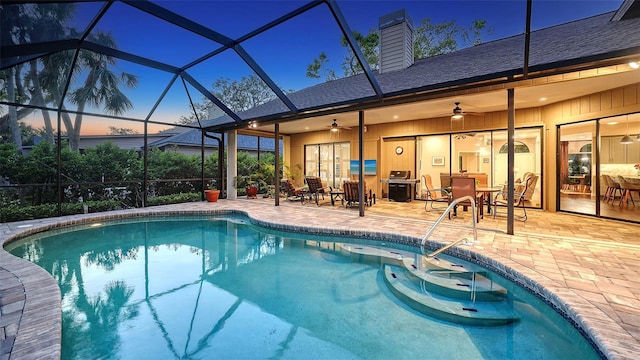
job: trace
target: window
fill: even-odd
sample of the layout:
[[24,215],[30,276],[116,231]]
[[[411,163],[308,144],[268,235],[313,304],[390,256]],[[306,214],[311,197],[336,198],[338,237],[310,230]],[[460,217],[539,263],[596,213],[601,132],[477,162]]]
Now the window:
[[[529,153],[530,151],[528,146],[522,142],[518,141],[514,141],[514,153]],[[508,153],[508,145],[509,144],[505,143],[499,148],[499,153],[504,154]]]
[[349,179],[350,153],[350,142],[305,145],[305,176],[319,176],[325,185],[336,187],[340,187],[341,182]]

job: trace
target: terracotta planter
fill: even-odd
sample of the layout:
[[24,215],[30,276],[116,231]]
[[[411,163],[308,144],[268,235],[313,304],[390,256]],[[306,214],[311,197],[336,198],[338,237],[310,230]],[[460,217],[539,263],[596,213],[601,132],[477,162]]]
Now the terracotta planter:
[[217,202],[218,198],[219,198],[220,190],[205,190],[205,196],[208,202]]
[[246,189],[247,197],[250,198],[255,198],[257,197],[258,187],[256,186],[247,186]]

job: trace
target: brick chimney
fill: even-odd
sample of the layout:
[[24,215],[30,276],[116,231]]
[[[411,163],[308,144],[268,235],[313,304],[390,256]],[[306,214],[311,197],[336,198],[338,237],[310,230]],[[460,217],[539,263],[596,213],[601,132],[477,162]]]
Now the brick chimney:
[[380,73],[404,69],[412,65],[414,61],[413,32],[413,22],[404,9],[383,16],[379,20],[380,42],[379,46],[380,56]]

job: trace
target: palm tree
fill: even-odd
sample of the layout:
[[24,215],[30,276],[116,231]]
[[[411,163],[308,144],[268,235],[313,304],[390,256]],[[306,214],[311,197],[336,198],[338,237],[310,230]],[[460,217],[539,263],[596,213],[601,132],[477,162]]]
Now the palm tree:
[[[65,34],[69,34],[69,29],[63,24],[72,17],[75,10],[75,5],[64,3],[62,4],[27,4],[19,6],[10,6],[2,12],[3,29],[2,34],[2,43],[14,44],[35,43],[63,38]],[[22,64],[16,66],[8,70],[5,74],[9,101],[16,102],[28,102],[33,105],[46,106],[43,90],[40,85],[38,65],[38,60],[31,60],[26,67]],[[9,113],[3,115],[3,119],[7,117],[13,133],[12,137],[20,152],[22,146],[18,121],[37,110],[33,108],[23,108],[18,111],[13,106]],[[53,126],[48,112],[43,111],[46,137],[53,143]],[[21,75],[23,69],[29,72],[25,76]]]
[[[68,93],[69,100],[78,107],[78,113],[73,121],[67,112],[60,113],[69,137],[69,145],[72,150],[77,150],[78,146],[83,116],[82,112],[89,105],[96,107],[103,106],[106,113],[112,115],[119,115],[134,106],[120,90],[120,84],[134,88],[137,84],[137,77],[131,74],[123,73],[117,74],[109,69],[117,62],[114,57],[85,50],[79,50],[77,61],[71,75],[69,69],[73,56],[73,51],[63,51],[28,63],[28,68],[22,65],[16,66],[1,76],[6,83],[9,100],[13,102],[20,101],[42,106],[49,104],[64,110],[63,93],[65,81],[69,75],[74,80],[87,73],[84,84]],[[57,4],[30,4],[8,7],[7,11],[2,11],[3,30],[0,35],[4,43],[12,44],[35,43],[64,38],[78,38],[78,32],[65,24],[72,17],[76,9],[75,5],[67,3]],[[19,128],[18,121],[36,110],[28,108],[17,111],[14,106],[10,112],[2,116],[3,121],[6,117],[12,126],[12,131]],[[115,42],[111,35],[97,31],[86,39],[115,49]],[[48,139],[53,142],[53,128],[52,121],[48,113],[43,111],[45,133]],[[15,143],[21,147],[20,139],[17,133],[12,135]],[[24,69],[28,74],[21,75]]]
[[[82,86],[70,92],[70,101],[77,106],[77,112],[74,123],[64,121],[69,138],[69,145],[72,150],[78,149],[83,114],[87,104],[96,107],[103,106],[105,113],[112,115],[120,115],[126,111],[133,108],[133,104],[120,89],[121,83],[130,88],[137,86],[137,76],[124,72],[117,74],[110,70],[110,66],[115,65],[116,61],[114,57],[81,49],[74,73],[80,71],[88,71],[87,76]],[[114,39],[111,35],[98,31],[95,36],[90,36],[89,39],[99,44],[114,48],[116,48]]]

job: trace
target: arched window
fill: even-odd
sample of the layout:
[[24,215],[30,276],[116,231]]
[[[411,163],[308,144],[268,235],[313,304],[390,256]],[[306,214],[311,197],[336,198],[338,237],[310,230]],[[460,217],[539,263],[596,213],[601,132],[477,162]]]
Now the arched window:
[[580,148],[579,152],[584,153],[590,153],[592,150],[592,144],[590,143],[585,145]]
[[[527,145],[522,142],[518,141],[514,141],[514,153],[529,153],[530,151]],[[508,144],[506,143],[500,147],[499,152],[500,153],[508,153]]]

